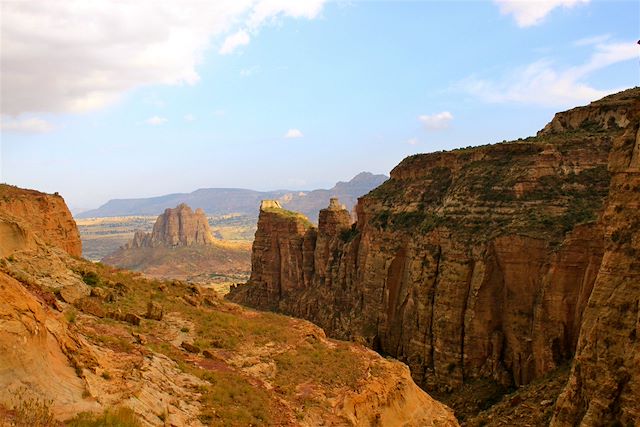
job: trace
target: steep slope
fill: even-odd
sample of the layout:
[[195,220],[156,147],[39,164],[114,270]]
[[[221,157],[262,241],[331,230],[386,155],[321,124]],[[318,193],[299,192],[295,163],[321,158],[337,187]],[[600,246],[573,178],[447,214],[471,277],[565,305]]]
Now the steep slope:
[[197,277],[206,278],[211,275],[228,274],[246,274],[250,268],[249,244],[229,243],[214,239],[211,232],[206,215],[202,209],[193,210],[185,204],[181,204],[173,209],[168,208],[157,219],[150,234],[138,230],[134,235],[133,240],[111,254],[103,258],[102,262],[106,264],[142,272],[152,277],[186,279]]
[[[609,261],[604,249],[612,227],[611,215],[602,216],[610,190],[611,170],[615,172],[616,147],[621,144],[630,149],[625,132],[640,109],[640,89],[632,89],[556,116],[538,136],[508,143],[408,157],[391,172],[391,179],[358,201],[356,225],[341,224],[337,230],[321,225],[316,228],[284,210],[262,210],[253,250],[253,266],[250,282],[235,289],[228,298],[251,306],[277,310],[314,321],[334,337],[363,341],[376,350],[407,362],[416,381],[428,390],[447,393],[473,381],[491,381],[506,388],[527,384],[573,359],[579,336],[584,340],[588,319],[583,323],[583,314],[597,293],[591,291]],[[638,266],[627,259],[613,275],[637,281]],[[617,311],[630,325],[637,322],[637,305],[630,301],[627,312]],[[637,301],[639,292],[630,285],[618,298]],[[594,386],[581,393],[587,403],[596,401]],[[600,334],[611,333],[611,324],[605,324]],[[627,183],[628,172],[615,179]],[[610,381],[613,388],[622,383]]]
[[[0,235],[5,243],[4,248],[0,246],[0,256],[8,255],[9,247],[22,247],[30,240],[25,235],[28,230],[32,232],[45,243],[61,248],[73,256],[81,257],[82,253],[82,246],[79,234],[75,222],[62,197],[57,194],[51,195],[15,187],[0,183]],[[26,226],[17,225],[18,220]]]
[[300,191],[282,190],[263,192],[243,189],[221,188],[200,189],[188,194],[181,193],[142,199],[126,199],[112,200],[97,209],[78,214],[79,218],[120,216],[143,215],[158,215],[165,209],[184,203],[194,206],[200,206],[211,215],[220,215],[234,213],[238,213],[255,217],[260,201],[264,199],[278,199],[283,206],[303,212],[314,220],[319,209],[327,204],[330,197],[340,197],[350,209],[359,197],[365,194],[385,181],[388,177],[384,175],[375,175],[363,171],[348,182],[338,182],[333,188],[326,190]]
[[[98,412],[119,406],[127,407],[144,426],[261,425],[296,426],[374,426],[457,426],[451,411],[417,387],[404,364],[384,359],[362,346],[328,339],[319,328],[303,320],[247,310],[221,300],[213,290],[177,281],[167,282],[145,279],[139,275],[76,258],[37,237],[41,232],[31,226],[65,219],[32,217],[53,213],[32,211],[27,221],[13,216],[16,226],[25,231],[25,244],[0,260],[0,425],[53,425],[51,417],[62,421],[76,416],[86,420],[93,417],[79,412]],[[111,412],[111,425],[119,425],[117,412]],[[0,234],[0,247],[5,247],[5,234]],[[33,191],[29,197],[45,197]]]

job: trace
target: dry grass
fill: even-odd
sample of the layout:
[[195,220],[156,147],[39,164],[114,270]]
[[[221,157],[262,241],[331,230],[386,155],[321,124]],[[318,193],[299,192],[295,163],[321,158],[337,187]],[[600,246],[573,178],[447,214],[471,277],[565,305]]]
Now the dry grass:
[[88,413],[81,413],[72,419],[66,422],[67,427],[143,427],[143,425],[138,419],[132,409],[124,407],[120,407],[118,408],[109,408],[99,415]]

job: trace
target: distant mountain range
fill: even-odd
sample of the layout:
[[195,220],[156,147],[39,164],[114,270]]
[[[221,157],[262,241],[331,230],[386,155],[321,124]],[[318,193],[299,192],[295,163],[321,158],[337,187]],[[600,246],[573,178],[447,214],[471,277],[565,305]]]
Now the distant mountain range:
[[364,195],[381,184],[389,178],[385,175],[377,175],[367,172],[362,172],[347,182],[338,182],[332,189],[320,189],[307,192],[299,191],[281,190],[264,192],[245,189],[225,188],[218,188],[200,189],[190,193],[179,193],[149,198],[127,199],[118,199],[110,200],[99,208],[80,213],[75,217],[82,218],[145,215],[159,215],[167,208],[172,208],[182,203],[186,203],[194,208],[202,208],[209,215],[221,215],[235,213],[257,216],[261,199],[277,199],[284,208],[300,212],[308,216],[311,220],[316,221],[319,210],[327,206],[330,197],[336,197],[350,209],[356,204],[357,198]]

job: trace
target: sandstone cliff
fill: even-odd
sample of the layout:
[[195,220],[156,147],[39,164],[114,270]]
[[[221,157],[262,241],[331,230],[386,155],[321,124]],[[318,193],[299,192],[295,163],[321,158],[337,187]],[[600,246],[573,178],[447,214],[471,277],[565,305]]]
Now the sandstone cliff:
[[640,234],[640,112],[635,105],[624,119],[627,124],[625,133],[614,141],[608,168],[612,174],[610,190],[602,220],[604,227],[605,251],[588,304],[584,311],[582,326],[576,354],[568,384],[559,399],[553,424],[559,426],[588,425],[640,425]]
[[81,257],[82,251],[82,246],[79,234],[74,220],[63,199],[57,194],[51,195],[31,190],[22,189],[0,183],[0,237],[2,241],[0,248],[0,256],[8,256],[13,251],[28,246],[33,240],[26,235],[31,232],[45,243],[61,248],[73,256]]
[[[341,222],[336,228],[320,225],[317,229],[294,215],[277,209],[261,211],[253,252],[253,267],[250,281],[232,292],[229,299],[256,307],[272,309],[312,320],[337,338],[362,340],[378,351],[398,358],[409,365],[414,379],[428,390],[449,391],[475,379],[489,379],[505,386],[523,385],[572,360],[579,340],[577,361],[568,388],[563,417],[578,422],[590,406],[596,417],[606,413],[613,419],[636,420],[638,368],[631,368],[636,352],[624,354],[623,338],[635,343],[638,312],[638,264],[633,262],[630,242],[612,254],[609,240],[616,229],[616,239],[629,240],[638,226],[629,213],[635,204],[629,193],[639,190],[627,167],[639,157],[629,141],[635,138],[634,118],[640,110],[640,89],[632,89],[556,116],[538,136],[507,143],[408,157],[391,172],[391,179],[358,201],[356,226]],[[598,319],[611,298],[598,295],[613,293],[627,309],[612,310],[608,320]],[[607,379],[607,392],[595,375],[599,363],[618,365]],[[608,291],[601,290],[602,276],[614,276]],[[616,294],[616,279],[627,284]],[[615,194],[614,186],[625,188],[624,196]],[[628,153],[621,155],[618,146],[624,146]],[[608,337],[603,349],[599,341]],[[611,207],[614,198],[624,197]]]
[[211,233],[206,215],[202,209],[197,209],[194,213],[188,205],[181,204],[173,209],[168,208],[158,217],[151,233],[136,232],[133,241],[126,245],[127,248],[154,247],[164,246],[167,247],[201,245],[209,245],[214,243],[214,239]]

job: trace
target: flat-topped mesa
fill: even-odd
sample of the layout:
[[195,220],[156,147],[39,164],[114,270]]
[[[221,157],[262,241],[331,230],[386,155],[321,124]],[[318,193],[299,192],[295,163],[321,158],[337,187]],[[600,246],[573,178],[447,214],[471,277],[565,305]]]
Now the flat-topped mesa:
[[167,208],[164,213],[159,216],[155,223],[151,233],[136,232],[133,239],[126,247],[128,248],[147,247],[209,245],[214,243],[214,239],[211,232],[205,212],[199,208],[194,212],[188,205],[183,203],[173,209]]
[[262,200],[261,203],[260,207],[260,211],[262,211],[268,209],[282,209],[282,207],[279,202],[280,201],[274,200]]

